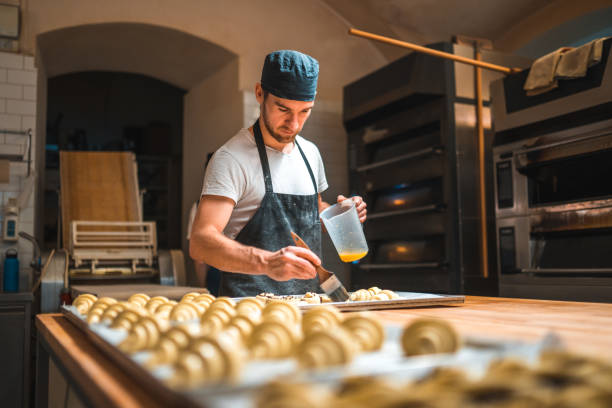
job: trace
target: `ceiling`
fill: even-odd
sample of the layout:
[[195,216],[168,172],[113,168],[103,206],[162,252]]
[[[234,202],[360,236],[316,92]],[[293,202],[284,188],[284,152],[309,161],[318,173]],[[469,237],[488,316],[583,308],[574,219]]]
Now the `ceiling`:
[[[494,44],[503,38],[505,34],[519,26],[520,22],[546,8],[563,2],[552,0],[464,0],[460,2],[452,0],[321,0],[353,27],[402,40],[421,44],[425,44],[450,40],[453,35],[463,35],[491,40]],[[405,50],[377,42],[377,46],[388,59],[394,59],[404,54]]]

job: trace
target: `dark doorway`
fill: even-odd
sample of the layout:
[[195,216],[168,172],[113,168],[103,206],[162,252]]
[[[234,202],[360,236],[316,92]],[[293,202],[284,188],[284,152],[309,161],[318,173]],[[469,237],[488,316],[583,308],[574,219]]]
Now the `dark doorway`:
[[137,156],[139,185],[145,191],[142,202],[144,220],[157,222],[158,248],[180,248],[181,214],[183,97],[185,90],[143,75],[113,72],[82,72],[49,78],[48,87],[46,158],[46,175],[44,233],[45,246],[49,248],[56,247],[58,239],[59,150],[101,151],[133,151]]

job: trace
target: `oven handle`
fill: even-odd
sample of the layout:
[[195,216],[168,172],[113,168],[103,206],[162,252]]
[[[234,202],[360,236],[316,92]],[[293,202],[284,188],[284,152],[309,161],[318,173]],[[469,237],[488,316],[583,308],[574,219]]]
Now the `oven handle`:
[[522,273],[549,274],[574,274],[578,273],[583,274],[612,274],[612,268],[553,268],[522,268],[518,270]]
[[570,144],[608,136],[612,136],[612,130],[607,129],[603,132],[598,132],[593,134],[587,135],[577,138],[547,144],[528,148],[523,148],[516,151],[514,155],[521,155],[532,152],[537,151],[544,150],[552,148]]

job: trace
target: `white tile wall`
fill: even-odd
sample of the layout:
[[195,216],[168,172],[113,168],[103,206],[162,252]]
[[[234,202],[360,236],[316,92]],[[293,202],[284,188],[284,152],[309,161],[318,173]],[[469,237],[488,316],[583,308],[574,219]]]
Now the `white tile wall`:
[[[2,130],[23,130],[32,129],[32,138],[35,139],[36,107],[36,83],[37,75],[33,57],[10,53],[0,52],[0,160],[7,155],[24,155],[27,150],[27,136],[2,133]],[[29,289],[31,282],[30,264],[33,254],[33,249],[30,243],[22,239],[15,242],[4,241],[0,234],[0,272],[3,268],[4,258],[7,248],[17,248],[20,265],[20,290],[24,291]],[[3,210],[9,198],[18,198],[25,184],[28,170],[28,163],[13,161],[9,165],[10,177],[10,182],[6,184],[0,184],[0,227],[3,220]],[[35,194],[32,192],[25,207],[20,211],[18,230],[33,234],[34,230],[34,210]],[[31,163],[31,171],[33,172],[35,162]],[[0,286],[3,284],[0,278]]]

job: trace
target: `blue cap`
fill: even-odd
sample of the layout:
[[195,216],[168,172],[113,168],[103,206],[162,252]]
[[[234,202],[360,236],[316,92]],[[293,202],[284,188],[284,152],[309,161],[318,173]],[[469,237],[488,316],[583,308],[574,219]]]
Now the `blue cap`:
[[317,82],[319,70],[319,65],[317,60],[305,54],[292,50],[280,50],[271,53],[266,56],[262,71],[261,82],[262,88],[267,91],[278,97],[286,99],[304,101],[311,101],[315,99]]

